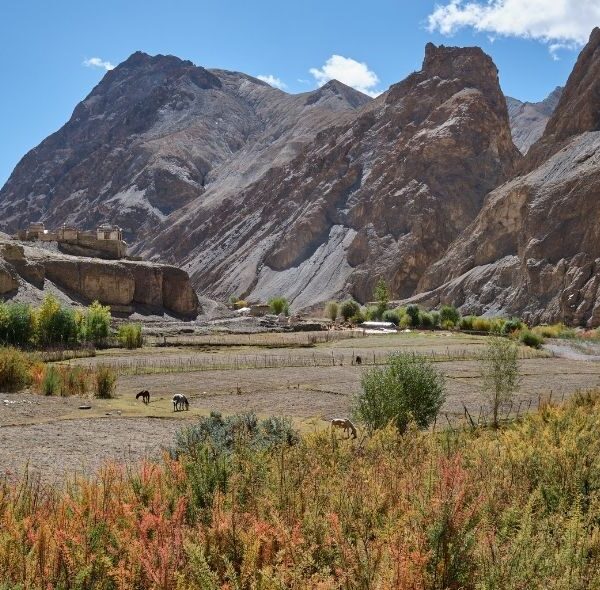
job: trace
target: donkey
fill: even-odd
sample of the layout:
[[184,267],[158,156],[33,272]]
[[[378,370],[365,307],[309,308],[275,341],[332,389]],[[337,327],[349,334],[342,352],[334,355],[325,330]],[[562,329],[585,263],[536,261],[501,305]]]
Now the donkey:
[[351,434],[353,439],[357,439],[357,430],[353,423],[349,419],[345,418],[340,418],[336,419],[331,419],[331,428],[341,428],[349,439]]
[[149,404],[150,402],[150,392],[147,390],[143,390],[136,395],[136,400],[140,398],[141,397],[144,404]]
[[172,399],[173,404],[174,408],[174,411],[179,411],[184,409],[189,411],[189,402],[186,396],[182,394],[175,394]]

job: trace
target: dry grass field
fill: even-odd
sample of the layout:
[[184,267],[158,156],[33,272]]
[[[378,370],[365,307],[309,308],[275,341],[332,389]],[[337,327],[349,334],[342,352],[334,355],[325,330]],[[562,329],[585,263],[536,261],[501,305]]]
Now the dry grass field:
[[[440,419],[444,427],[465,420],[465,407],[475,421],[486,413],[477,358],[485,344],[485,337],[460,334],[413,332],[389,335],[336,334],[326,333],[193,336],[165,347],[153,346],[131,351],[107,350],[92,358],[75,359],[67,362],[85,366],[110,365],[119,373],[116,398],[111,400],[47,397],[30,393],[0,394],[0,471],[18,472],[27,465],[48,479],[59,479],[65,470],[85,471],[97,467],[104,459],[115,458],[135,460],[145,456],[156,456],[171,441],[176,430],[186,422],[211,411],[230,413],[251,411],[264,416],[273,414],[291,417],[300,429],[307,431],[323,429],[332,417],[349,415],[353,396],[360,388],[361,374],[372,365],[383,363],[390,352],[401,350],[427,355],[447,377],[447,399]],[[559,401],[579,390],[600,386],[600,362],[552,357],[550,353],[522,347],[521,352],[522,381],[516,401],[509,410],[512,416],[536,407],[540,401],[550,396]],[[191,402],[191,411],[174,413],[170,398],[177,392],[186,394]],[[150,390],[152,397],[148,407],[135,399],[135,393],[143,389]],[[78,409],[85,402],[93,407],[87,410]],[[356,356],[361,356],[361,366],[356,364]]]

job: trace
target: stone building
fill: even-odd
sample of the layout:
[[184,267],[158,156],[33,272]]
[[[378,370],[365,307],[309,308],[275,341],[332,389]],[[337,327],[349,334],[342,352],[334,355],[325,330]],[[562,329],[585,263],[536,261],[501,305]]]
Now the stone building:
[[102,225],[93,231],[80,230],[71,226],[64,225],[56,230],[50,230],[46,229],[43,222],[33,222],[25,229],[21,229],[12,237],[21,241],[34,241],[57,242],[60,250],[67,254],[108,259],[120,259],[126,257],[127,245],[122,236],[122,231],[119,227],[108,225]]

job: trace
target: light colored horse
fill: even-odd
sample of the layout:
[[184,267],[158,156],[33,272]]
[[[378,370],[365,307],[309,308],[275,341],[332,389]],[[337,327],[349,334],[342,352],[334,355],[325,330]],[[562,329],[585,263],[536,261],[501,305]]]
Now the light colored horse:
[[353,423],[349,419],[345,418],[335,418],[331,420],[331,427],[343,429],[348,439],[351,434],[353,439],[357,439],[357,430]]

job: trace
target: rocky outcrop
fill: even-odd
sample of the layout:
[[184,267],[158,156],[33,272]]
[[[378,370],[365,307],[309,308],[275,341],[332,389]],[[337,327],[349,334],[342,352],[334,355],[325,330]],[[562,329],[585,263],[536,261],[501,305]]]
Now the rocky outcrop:
[[442,256],[446,248],[479,212],[485,194],[508,177],[520,156],[512,143],[505,100],[499,88],[497,71],[491,59],[478,48],[436,47],[427,45],[423,68],[361,109],[353,119],[321,132],[294,160],[271,171],[232,199],[195,201],[159,228],[158,234],[143,250],[147,255],[181,261],[190,269],[195,286],[204,294],[223,298],[233,293],[262,301],[275,294],[285,295],[297,309],[347,293],[363,301],[370,298],[376,281],[383,276],[397,296],[412,294],[424,269]]
[[506,97],[512,136],[515,144],[522,154],[526,154],[532,145],[542,137],[546,126],[558,103],[563,91],[563,87],[557,87],[545,100],[536,103],[524,102],[514,98]]
[[50,284],[61,291],[65,299],[80,303],[87,303],[96,300],[120,310],[134,311],[138,308],[161,314],[165,311],[186,318],[195,318],[200,312],[198,298],[191,286],[188,274],[176,267],[145,262],[103,260],[70,256],[29,245],[8,242],[0,243],[0,294],[10,293],[11,297],[19,299],[21,290],[25,296],[31,296],[33,291],[39,290],[39,297],[43,296],[44,290]]
[[123,227],[127,239],[143,240],[143,234],[154,235],[157,223],[195,200],[219,200],[235,197],[238,191],[259,178],[272,166],[288,162],[320,131],[367,103],[370,98],[337,82],[332,82],[313,92],[290,95],[245,74],[220,70],[209,70],[172,56],[151,56],[138,51],[110,72],[75,109],[69,121],[23,158],[0,193],[0,227],[12,232],[32,221],[44,221],[51,226],[71,225],[83,228],[93,228],[103,221]]
[[600,76],[600,30],[596,29],[580,56],[559,103],[541,139],[532,149],[522,164],[523,173],[491,193],[477,218],[454,243],[443,258],[429,269],[419,284],[419,290],[428,292],[417,299],[431,303],[452,302],[463,306],[464,312],[500,312],[521,315],[532,321],[563,321],[573,324],[596,326],[600,324],[600,211],[597,197],[600,184]]

